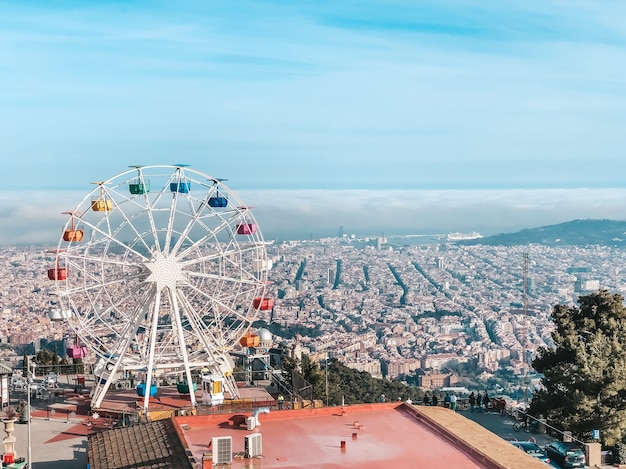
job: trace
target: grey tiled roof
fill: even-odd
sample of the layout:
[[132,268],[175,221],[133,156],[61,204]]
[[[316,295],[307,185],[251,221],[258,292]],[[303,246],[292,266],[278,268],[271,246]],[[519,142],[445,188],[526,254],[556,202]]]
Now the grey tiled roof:
[[191,462],[185,448],[178,435],[172,421],[168,419],[98,432],[89,436],[88,458],[92,469],[148,468],[153,469],[191,469],[195,467]]

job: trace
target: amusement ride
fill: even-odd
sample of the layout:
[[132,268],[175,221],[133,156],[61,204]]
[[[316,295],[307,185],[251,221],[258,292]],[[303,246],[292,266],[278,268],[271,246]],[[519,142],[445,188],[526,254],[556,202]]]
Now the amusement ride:
[[[54,282],[58,305],[54,312],[57,318],[69,322],[77,338],[71,350],[72,358],[90,357],[94,364],[95,383],[91,393],[91,407],[98,410],[112,386],[129,373],[139,377],[138,394],[143,397],[143,407],[147,412],[150,397],[154,396],[158,382],[169,377],[188,385],[202,375],[203,401],[228,392],[233,399],[240,395],[232,374],[233,362],[228,352],[246,337],[259,311],[273,308],[273,299],[266,296],[268,271],[271,267],[263,237],[251,210],[222,179],[211,177],[182,164],[170,165],[135,166],[108,179],[94,183],[94,187],[72,211],[64,212],[70,216],[54,254],[54,263],[48,270],[48,278]],[[192,406],[197,405],[194,391],[189,393]]]

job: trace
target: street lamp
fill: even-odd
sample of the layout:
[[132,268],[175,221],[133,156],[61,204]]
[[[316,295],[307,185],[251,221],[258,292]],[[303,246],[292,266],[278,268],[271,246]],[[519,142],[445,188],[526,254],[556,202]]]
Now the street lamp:
[[32,462],[31,445],[31,384],[32,380],[29,374],[27,378],[27,434],[28,468],[33,466]]

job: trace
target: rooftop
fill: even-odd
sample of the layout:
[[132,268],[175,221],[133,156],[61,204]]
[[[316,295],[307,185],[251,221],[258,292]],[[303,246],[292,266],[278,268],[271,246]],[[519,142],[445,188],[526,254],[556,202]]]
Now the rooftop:
[[[249,414],[223,414],[177,417],[173,419],[178,429],[181,440],[198,464],[211,451],[210,444],[213,436],[232,436],[233,469],[254,467],[265,469],[299,467],[332,468],[343,467],[376,468],[385,467],[404,468],[429,467],[533,469],[545,466],[474,422],[447,409],[435,407],[417,407],[404,403],[382,403],[357,405],[343,408],[331,407],[317,409],[285,410],[260,415],[260,425],[253,430],[247,430],[246,421]],[[251,467],[249,459],[244,459],[244,435],[262,433],[262,458]]]

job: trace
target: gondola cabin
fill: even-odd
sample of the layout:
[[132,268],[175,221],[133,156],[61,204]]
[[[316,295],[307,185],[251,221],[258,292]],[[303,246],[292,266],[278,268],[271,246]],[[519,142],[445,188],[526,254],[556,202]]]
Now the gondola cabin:
[[[182,382],[177,382],[176,387],[177,385],[177,391],[181,394],[189,394],[190,392],[190,387],[188,383],[184,381],[180,381]],[[197,383],[193,382],[195,383],[192,383],[192,386],[194,393],[197,391]]]
[[101,212],[106,211],[111,211],[113,207],[113,201],[105,196],[105,190],[102,182],[92,184],[98,184],[99,188],[99,197],[92,197],[91,203],[91,207],[93,211]]
[[66,348],[66,352],[68,357],[74,359],[80,359],[86,357],[88,353],[88,348],[85,346],[77,344],[73,344]]
[[63,240],[69,242],[77,242],[81,241],[84,237],[84,231],[79,229],[68,229],[70,230],[65,230],[63,234]]
[[273,263],[271,260],[267,259],[253,259],[252,263],[252,267],[254,272],[259,272],[271,270]]
[[51,308],[49,311],[48,315],[50,320],[53,321],[63,321],[71,318],[71,311],[67,310],[62,310],[58,308]]
[[215,208],[222,208],[226,207],[228,202],[226,198],[221,196],[215,196],[209,198],[208,203],[209,206]]
[[[146,384],[147,383],[143,382],[137,385],[136,390],[138,396],[143,397],[145,396],[146,392]],[[150,387],[149,393],[149,397],[155,397],[157,393],[157,389],[158,389],[156,384],[152,384]]]
[[180,181],[178,182],[174,182],[170,183],[170,191],[172,192],[176,192],[185,194],[190,192],[191,184],[190,182],[184,181]]
[[255,233],[256,233],[256,224],[250,223],[245,223],[237,226],[237,234],[242,235],[251,235]]
[[68,229],[64,230],[63,236],[63,240],[67,242],[78,242],[82,240],[84,236],[84,232],[82,229],[78,229],[75,224],[75,217],[76,213],[72,212],[62,212],[65,214],[69,214],[71,217],[71,225]]
[[272,310],[273,306],[274,306],[274,302],[272,298],[264,297],[258,297],[253,300],[253,305],[255,309],[258,309],[262,311]]
[[246,333],[241,338],[239,342],[241,346],[246,347],[257,347],[260,343],[260,337],[258,334]]
[[149,180],[135,180],[129,183],[129,190],[132,195],[138,195],[148,193],[150,190],[150,184]]
[[110,211],[112,210],[113,206],[112,200],[103,198],[104,197],[100,197],[92,199],[91,203],[91,207],[93,211],[101,212]]
[[54,267],[56,268],[52,268],[48,269],[48,277],[51,281],[52,280],[62,281],[67,279],[67,270],[66,268]]

